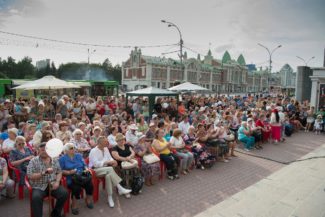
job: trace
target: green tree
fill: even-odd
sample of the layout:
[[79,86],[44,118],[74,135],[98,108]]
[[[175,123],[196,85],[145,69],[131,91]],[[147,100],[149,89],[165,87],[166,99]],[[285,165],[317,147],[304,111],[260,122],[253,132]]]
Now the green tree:
[[32,59],[29,57],[25,57],[17,63],[16,68],[15,78],[20,79],[26,78],[30,78],[35,77],[35,68],[33,64],[32,63]]

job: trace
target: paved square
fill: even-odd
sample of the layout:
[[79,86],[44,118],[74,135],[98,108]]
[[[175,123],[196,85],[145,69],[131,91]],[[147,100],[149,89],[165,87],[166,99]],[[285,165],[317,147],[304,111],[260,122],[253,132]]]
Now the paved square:
[[[108,207],[104,192],[101,192],[101,196],[99,202],[95,204],[95,210],[90,210],[85,207],[84,201],[80,201],[80,212],[79,216],[108,216],[112,217],[117,216],[151,216],[160,217],[193,216],[222,201],[234,194],[257,182],[281,168],[285,165],[263,159],[253,157],[242,154],[238,154],[239,158],[234,158],[228,163],[217,162],[214,167],[206,171],[195,170],[186,176],[181,176],[181,179],[173,181],[166,180],[160,181],[153,187],[144,187],[142,195],[134,196],[130,199],[122,197],[115,196],[115,208],[112,209]],[[288,138],[285,143],[271,144],[266,144],[263,150],[256,150],[250,153],[267,157],[281,161],[291,161],[297,159],[324,144],[325,144],[325,139],[324,135],[316,135],[312,133],[299,132]],[[24,200],[20,201],[17,199],[0,201],[0,216],[15,217],[29,217],[29,201],[27,191]],[[44,213],[48,210],[47,204],[44,204]],[[69,216],[73,216],[70,212]]]

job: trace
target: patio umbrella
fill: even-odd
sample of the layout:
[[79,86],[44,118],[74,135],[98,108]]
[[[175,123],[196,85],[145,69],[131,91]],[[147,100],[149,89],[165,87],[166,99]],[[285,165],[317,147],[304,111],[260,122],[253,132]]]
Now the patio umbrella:
[[78,85],[69,83],[63,80],[57,78],[53,76],[45,76],[42,78],[37,80],[31,81],[17,87],[13,88],[14,89],[33,90],[48,90],[63,89],[80,88],[80,86]]
[[205,88],[198,85],[193,84],[189,82],[185,82],[185,83],[180,84],[172,87],[167,90],[176,91],[207,91],[209,90]]

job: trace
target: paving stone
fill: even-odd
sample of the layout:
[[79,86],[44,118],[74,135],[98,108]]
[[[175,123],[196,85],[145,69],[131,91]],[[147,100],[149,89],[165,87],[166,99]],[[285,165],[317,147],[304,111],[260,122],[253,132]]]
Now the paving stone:
[[[263,159],[253,157],[238,153],[239,158],[234,158],[228,163],[224,163],[218,162],[213,168],[204,170],[195,170],[186,176],[182,176],[180,180],[170,181],[165,179],[157,183],[152,187],[144,187],[142,194],[128,199],[114,195],[116,208],[112,209],[108,207],[107,200],[104,190],[100,192],[99,202],[95,204],[95,209],[90,210],[85,207],[83,199],[79,201],[80,211],[79,217],[85,217],[94,216],[98,217],[137,216],[170,217],[193,216],[214,206],[219,203],[228,199],[235,200],[233,195],[243,190],[282,168],[286,166],[285,165]],[[277,144],[265,144],[263,150],[255,150],[250,153],[283,161],[290,161],[298,159],[325,143],[325,139],[324,135],[315,135],[311,133],[300,132],[291,136],[286,142]],[[0,200],[0,217],[29,217],[29,203],[28,194],[26,191],[24,200],[13,199],[13,200]],[[308,170],[304,172],[316,179],[324,178],[324,173],[318,175]],[[218,212],[211,212],[210,216],[223,217],[227,217]],[[291,177],[300,181],[304,174]],[[224,209],[232,209],[231,205],[225,202]],[[315,168],[317,165],[309,161],[309,168]],[[46,216],[47,204],[44,204],[44,216]],[[264,184],[271,185],[268,180],[263,180]],[[282,204],[274,204],[271,206],[285,206]],[[289,187],[291,183],[289,181],[284,185]],[[238,217],[238,211],[232,215]],[[287,175],[283,172],[283,176]],[[70,212],[69,216],[73,216]]]

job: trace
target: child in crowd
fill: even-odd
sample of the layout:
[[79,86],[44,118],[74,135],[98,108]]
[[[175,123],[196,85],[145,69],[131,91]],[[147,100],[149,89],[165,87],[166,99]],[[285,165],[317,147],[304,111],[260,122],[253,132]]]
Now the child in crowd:
[[316,134],[320,134],[321,130],[322,130],[323,120],[322,116],[320,115],[318,115],[316,120],[315,121],[314,127],[315,133]]

